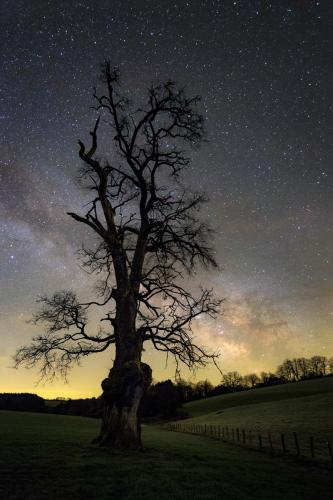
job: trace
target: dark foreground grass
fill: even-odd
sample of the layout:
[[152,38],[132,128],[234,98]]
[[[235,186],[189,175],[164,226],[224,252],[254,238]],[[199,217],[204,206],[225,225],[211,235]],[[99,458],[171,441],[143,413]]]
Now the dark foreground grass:
[[9,412],[0,412],[0,498],[5,500],[22,499],[133,499],[143,500],[184,499],[283,499],[333,499],[333,471],[303,465],[232,446],[202,437],[172,433],[152,427],[144,427],[145,452],[127,454],[94,447],[88,444],[98,429],[98,422],[86,418]]

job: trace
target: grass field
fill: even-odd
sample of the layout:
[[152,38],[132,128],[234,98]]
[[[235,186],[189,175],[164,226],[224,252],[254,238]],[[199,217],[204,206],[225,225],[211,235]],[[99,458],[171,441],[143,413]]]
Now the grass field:
[[255,389],[218,396],[192,402],[185,405],[187,411],[192,418],[201,415],[226,409],[233,407],[247,405],[283,400],[322,394],[333,393],[333,377],[322,378],[299,382]]
[[333,442],[333,377],[329,377],[296,383],[258,389],[215,397],[190,403],[184,406],[193,418],[187,421],[189,423],[208,424],[225,426],[262,432],[263,438],[267,440],[267,433],[270,432],[276,447],[280,446],[280,434],[285,433],[290,446],[294,446],[292,432],[297,432],[302,449],[309,457],[309,435],[314,436],[319,457],[328,457],[327,444],[327,437]]
[[0,497],[7,500],[20,499],[31,500],[46,499],[140,499],[144,500],[185,499],[225,499],[229,500],[256,499],[268,500],[273,499],[329,499],[333,497],[333,475],[331,471],[276,458],[202,437],[169,432],[150,426],[144,427],[145,452],[127,454],[94,447],[88,444],[98,429],[99,421],[78,417],[8,412],[0,412]]

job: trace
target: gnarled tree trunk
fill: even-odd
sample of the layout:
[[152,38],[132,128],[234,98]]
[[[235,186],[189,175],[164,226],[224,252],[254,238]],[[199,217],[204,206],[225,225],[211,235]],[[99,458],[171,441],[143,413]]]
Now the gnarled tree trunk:
[[140,419],[138,412],[141,400],[144,393],[151,380],[151,369],[147,364],[134,361],[130,361],[119,367],[115,365],[110,371],[108,378],[103,381],[102,386],[103,390],[104,406],[102,418],[101,432],[95,442],[99,444],[117,448],[136,449],[142,449]]
[[138,413],[141,400],[144,393],[151,383],[152,377],[151,368],[146,364],[141,362],[142,346],[142,340],[135,328],[136,305],[133,299],[119,300],[115,327],[116,337],[116,358],[107,378],[102,383],[104,406],[100,433],[95,442],[101,445],[110,446],[115,448],[142,449],[140,418]]

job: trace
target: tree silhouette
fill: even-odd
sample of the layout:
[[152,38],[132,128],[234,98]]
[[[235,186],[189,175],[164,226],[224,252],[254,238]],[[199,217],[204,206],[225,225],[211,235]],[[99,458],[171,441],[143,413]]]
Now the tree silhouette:
[[260,381],[260,380],[259,376],[255,373],[249,373],[251,374],[247,374],[242,377],[243,379],[243,384],[245,387],[254,388]]
[[[141,447],[140,426],[137,412],[143,394],[151,381],[151,368],[141,361],[144,342],[151,342],[155,349],[173,355],[177,363],[182,362],[191,368],[214,360],[217,354],[208,352],[194,340],[192,329],[193,320],[203,313],[215,318],[221,304],[210,289],[201,289],[197,296],[185,287],[186,275],[192,275],[197,265],[217,267],[211,245],[211,231],[207,224],[199,220],[198,212],[205,199],[202,194],[194,193],[182,182],[191,176],[190,160],[185,152],[186,146],[194,147],[199,144],[203,136],[203,119],[197,108],[199,97],[189,97],[171,81],[155,84],[149,88],[145,107],[135,108],[122,94],[118,71],[106,61],[102,66],[102,80],[105,90],[105,94],[94,93],[95,107],[98,117],[91,133],[91,144],[87,146],[79,140],[79,155],[82,161],[80,176],[85,188],[92,192],[91,202],[85,214],[68,213],[74,220],[90,228],[99,241],[93,248],[81,250],[82,265],[91,273],[98,275],[97,296],[90,302],[81,303],[73,291],[59,292],[50,297],[40,297],[42,308],[34,317],[34,322],[45,324],[45,333],[34,338],[30,345],[20,348],[16,354],[16,364],[35,365],[40,364],[42,376],[49,377],[59,372],[64,375],[73,363],[90,354],[104,351],[115,344],[115,359],[108,376],[102,383],[105,406],[100,434],[96,440],[100,444],[136,449]],[[102,125],[111,126],[112,159],[98,154],[98,133]],[[88,332],[88,311],[94,307],[101,308],[103,327],[96,333]]]
[[224,373],[222,379],[223,385],[229,388],[233,389],[240,388],[242,385],[242,377],[239,373],[238,371],[229,371],[231,372]]

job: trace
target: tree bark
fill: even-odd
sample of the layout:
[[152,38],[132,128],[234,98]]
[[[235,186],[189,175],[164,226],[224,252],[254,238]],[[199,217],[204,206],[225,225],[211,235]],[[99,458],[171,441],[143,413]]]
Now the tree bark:
[[104,405],[101,428],[100,434],[95,441],[98,444],[115,448],[121,448],[137,450],[142,449],[139,408],[142,397],[151,380],[151,369],[147,364],[133,361],[129,361],[120,367],[114,366],[110,371],[109,376],[102,382]]
[[128,298],[119,300],[115,327],[116,337],[116,358],[107,378],[102,383],[104,406],[100,433],[94,442],[100,445],[113,447],[137,450],[142,449],[141,432],[139,409],[142,396],[151,383],[152,377],[151,368],[146,364],[141,362],[142,348],[142,340],[135,328],[136,305],[134,299]]

